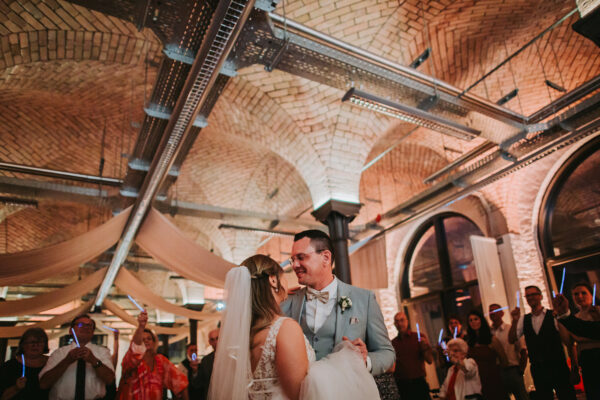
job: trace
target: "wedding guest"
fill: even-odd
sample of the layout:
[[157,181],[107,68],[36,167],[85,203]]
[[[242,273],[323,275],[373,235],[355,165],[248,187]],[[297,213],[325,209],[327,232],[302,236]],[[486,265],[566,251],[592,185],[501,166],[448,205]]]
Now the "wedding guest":
[[134,334],[129,348],[122,361],[122,376],[117,394],[119,399],[124,400],[138,399],[151,400],[161,400],[163,396],[163,389],[170,389],[175,396],[188,400],[188,395],[186,389],[188,385],[188,378],[176,368],[165,356],[157,353],[158,342],[154,333],[146,327],[148,316],[144,310],[138,316],[138,326]]
[[190,399],[204,400],[206,396],[202,396],[202,388],[198,376],[198,366],[200,362],[200,356],[198,356],[198,348],[196,343],[189,343],[186,347],[186,357],[177,367],[180,372],[187,376],[188,382],[187,392]]
[[213,347],[213,351],[207,355],[203,357],[198,368],[198,376],[199,386],[201,387],[202,399],[206,399],[208,396],[208,391],[214,363],[215,355],[217,349],[219,334],[219,329],[214,329],[209,332],[208,337],[208,342]]
[[[442,341],[446,347],[449,341],[453,339],[455,334],[457,338],[465,339],[466,333],[463,329],[461,321],[459,317],[455,314],[451,314],[448,318],[447,330],[445,330]],[[448,360],[446,356],[446,352],[439,342],[436,348],[437,349],[438,363],[440,367],[442,377],[446,375],[448,370],[453,364]]]
[[[48,337],[42,328],[30,328],[24,332],[19,341],[17,352],[17,357],[10,360],[3,364],[0,368],[0,400],[5,400],[48,399],[48,391],[40,388],[38,375],[47,362],[48,358],[45,354],[49,352],[48,345]],[[23,357],[25,361],[25,367],[22,363]]]
[[433,361],[433,356],[432,349],[425,335],[421,333],[419,340],[417,332],[411,331],[406,313],[398,312],[394,317],[394,324],[398,332],[398,336],[392,340],[392,344],[395,350],[396,356],[396,362],[394,375],[401,399],[412,399],[416,400],[423,399],[430,400],[429,387],[425,378],[425,361],[430,365]]
[[485,318],[477,311],[473,310],[468,315],[467,342],[469,346],[468,357],[474,359],[477,364],[481,383],[483,397],[488,400],[507,400],[508,396],[503,385],[501,374],[501,366],[507,366],[506,356],[501,344],[497,338],[491,334],[490,328]]
[[115,377],[110,352],[106,347],[97,345],[91,343],[95,328],[95,322],[87,314],[76,316],[71,322],[70,331],[74,339],[71,343],[56,350],[51,354],[46,364],[40,373],[40,387],[44,389],[51,388],[49,396],[50,400],[59,399],[95,399],[102,398],[106,393],[106,385],[114,381]]
[[[563,348],[563,343],[570,343],[570,338],[568,333],[563,327],[559,326],[551,310],[546,310],[542,305],[542,293],[538,286],[526,286],[525,291],[525,298],[532,311],[523,317],[518,307],[511,311],[512,323],[509,333],[509,342],[514,343],[523,335],[526,341],[531,368],[531,372],[536,389],[536,400],[554,399],[553,389],[560,400],[572,400],[576,398]],[[576,363],[572,363],[575,373]],[[569,353],[572,354],[572,350],[569,345]]]
[[553,302],[559,322],[570,332],[576,335],[592,339],[600,340],[600,321],[585,321],[575,317],[576,316],[571,315],[568,306],[568,300],[563,296],[559,294],[553,301]]
[[499,341],[506,355],[507,361],[507,365],[502,368],[502,381],[507,392],[513,394],[517,400],[530,400],[524,384],[523,376],[527,363],[527,351],[524,340],[522,337],[514,344],[509,343],[508,338],[508,334],[510,326],[503,321],[504,312],[498,303],[489,305],[489,315],[492,322],[490,329],[495,338]]
[[[573,338],[577,343],[577,348],[578,352],[577,356],[578,364],[581,368],[582,375],[585,392],[588,399],[600,399],[600,367],[600,340],[589,339],[571,334]],[[574,300],[580,310],[574,317],[587,321],[600,321],[600,307],[592,306],[592,287],[587,283],[583,282],[575,285],[571,291]]]
[[467,397],[471,399],[481,398],[481,386],[477,364],[473,359],[467,357],[467,353],[469,349],[468,345],[462,338],[453,339],[448,342],[448,355],[452,365],[440,390],[439,396],[443,400],[465,400]]

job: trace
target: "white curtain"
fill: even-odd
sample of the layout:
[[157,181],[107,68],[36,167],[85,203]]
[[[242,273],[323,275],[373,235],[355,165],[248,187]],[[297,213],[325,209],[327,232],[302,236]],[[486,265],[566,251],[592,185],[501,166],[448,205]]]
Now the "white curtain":
[[496,243],[496,239],[473,235],[470,237],[474,258],[484,314],[488,313],[488,308],[490,304],[496,303],[504,307],[508,305],[507,298],[500,260]]

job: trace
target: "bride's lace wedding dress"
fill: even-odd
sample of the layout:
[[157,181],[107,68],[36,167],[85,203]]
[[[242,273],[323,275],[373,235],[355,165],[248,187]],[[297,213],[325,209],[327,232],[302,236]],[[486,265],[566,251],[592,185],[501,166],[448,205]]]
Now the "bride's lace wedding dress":
[[[334,399],[348,400],[357,399],[379,399],[378,391],[374,380],[365,367],[361,356],[351,348],[351,344],[345,343],[336,346],[333,353],[317,362],[314,351],[305,337],[305,348],[310,365],[308,373],[302,385],[300,398],[309,400]],[[261,357],[253,373],[249,388],[249,399],[254,400],[283,400],[287,399],[279,382],[275,364],[275,357],[277,337],[280,328],[286,317],[279,317],[271,326],[264,344]]]

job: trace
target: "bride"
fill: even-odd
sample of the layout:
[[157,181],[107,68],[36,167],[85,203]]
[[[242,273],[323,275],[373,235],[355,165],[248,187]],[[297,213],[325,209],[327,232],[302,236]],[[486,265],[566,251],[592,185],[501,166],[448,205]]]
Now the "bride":
[[324,399],[378,399],[379,395],[374,380],[365,367],[363,358],[348,340],[337,347],[332,354],[316,362],[314,351],[304,336],[301,328],[295,320],[282,316],[279,305],[287,296],[287,282],[282,269],[274,260],[264,255],[255,255],[242,262],[241,266],[228,271],[225,284],[226,306],[209,391],[209,400],[231,399],[235,400],[258,399],[294,400],[299,399],[319,400]]

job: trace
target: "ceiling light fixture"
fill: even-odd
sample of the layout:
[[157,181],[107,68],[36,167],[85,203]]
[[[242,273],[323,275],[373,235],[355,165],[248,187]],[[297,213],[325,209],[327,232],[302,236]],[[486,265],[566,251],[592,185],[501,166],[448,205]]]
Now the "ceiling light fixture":
[[512,99],[517,96],[519,90],[516,88],[504,96],[495,103],[498,105],[503,105],[505,104]]
[[38,208],[38,201],[11,197],[6,197],[0,196],[0,204],[4,205],[5,206],[14,206],[23,207]]
[[219,229],[232,229],[265,234],[272,236],[282,236],[280,237],[294,236],[296,233],[290,232],[282,231],[252,227],[243,226],[226,224],[219,225]]
[[354,104],[389,116],[451,136],[464,140],[470,140],[480,135],[480,131],[419,109],[390,101],[362,91],[352,88],[342,97],[342,102],[349,101]]
[[422,54],[409,65],[411,68],[415,69],[418,67],[425,61],[429,58],[431,52],[431,48],[427,48]]

